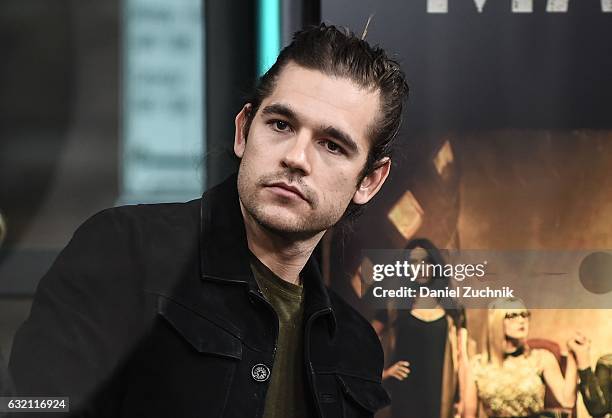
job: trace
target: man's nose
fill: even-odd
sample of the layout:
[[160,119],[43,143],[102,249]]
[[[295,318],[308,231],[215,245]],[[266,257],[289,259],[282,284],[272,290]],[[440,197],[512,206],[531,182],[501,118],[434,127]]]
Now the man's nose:
[[289,144],[282,159],[282,165],[285,167],[295,171],[299,171],[301,175],[309,175],[311,168],[309,158],[309,153],[312,141],[310,134],[306,132],[302,132],[291,139]]

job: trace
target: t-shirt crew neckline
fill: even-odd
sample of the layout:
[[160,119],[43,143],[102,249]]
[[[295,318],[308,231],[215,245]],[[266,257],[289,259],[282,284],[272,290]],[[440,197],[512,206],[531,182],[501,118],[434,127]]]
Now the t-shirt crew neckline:
[[283,295],[294,300],[301,300],[303,297],[303,285],[301,284],[297,285],[286,281],[281,278],[272,271],[251,252],[250,252],[251,261],[254,267],[258,271],[260,278],[264,280],[267,287],[271,287]]

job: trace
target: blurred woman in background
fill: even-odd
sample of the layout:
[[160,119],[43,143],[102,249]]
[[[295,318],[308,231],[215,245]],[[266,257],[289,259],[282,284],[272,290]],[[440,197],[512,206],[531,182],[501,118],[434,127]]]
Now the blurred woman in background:
[[[451,418],[455,416],[459,393],[458,370],[458,335],[466,333],[465,312],[454,299],[426,297],[411,298],[407,309],[392,308],[378,311],[372,324],[379,336],[388,330],[391,339],[394,343],[391,366],[383,370],[383,377],[392,393],[391,416],[395,418]],[[445,265],[444,260],[439,250],[428,239],[416,239],[409,242],[405,249],[410,251],[410,263],[421,264]],[[431,277],[426,274],[422,274],[412,283],[412,287],[426,286],[431,289],[440,289],[451,287],[449,277]]]
[[465,381],[463,396],[464,403],[463,418],[474,418],[478,416],[478,406],[480,402],[487,417],[533,417],[564,416],[545,413],[544,408],[545,389],[547,385],[561,406],[566,409],[571,409],[575,405],[576,397],[577,371],[576,364],[573,354],[568,355],[565,377],[561,372],[558,362],[550,351],[542,349],[531,349],[526,342],[529,329],[530,313],[519,299],[498,299],[489,306],[487,322],[487,331],[484,352],[468,360],[466,353],[462,351],[462,370]]

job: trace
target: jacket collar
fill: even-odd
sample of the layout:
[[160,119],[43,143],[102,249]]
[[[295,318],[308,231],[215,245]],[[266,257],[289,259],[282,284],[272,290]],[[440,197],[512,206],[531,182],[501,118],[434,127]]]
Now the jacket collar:
[[[222,183],[205,192],[201,199],[200,216],[200,266],[202,279],[233,283],[245,283],[251,291],[257,292],[259,289],[251,270],[249,260],[249,253],[243,217],[240,208],[237,187],[237,175],[234,174]],[[318,264],[314,256],[311,256],[302,271],[302,275],[305,291],[305,319],[318,312],[328,311],[330,320],[330,331],[335,330],[335,317],[328,292],[323,282]]]

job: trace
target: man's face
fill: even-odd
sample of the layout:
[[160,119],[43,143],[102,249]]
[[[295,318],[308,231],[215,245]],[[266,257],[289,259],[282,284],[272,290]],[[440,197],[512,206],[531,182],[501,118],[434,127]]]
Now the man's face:
[[359,176],[365,164],[370,147],[369,129],[379,116],[379,92],[361,89],[348,79],[333,77],[289,63],[279,74],[274,91],[264,99],[252,121],[246,141],[244,128],[249,104],[236,117],[235,153],[241,160],[238,177],[238,188],[241,202],[248,215],[266,228],[282,234],[314,235],[334,225],[342,216],[351,200],[358,204],[367,203],[379,189],[388,173],[389,161],[358,183]]

